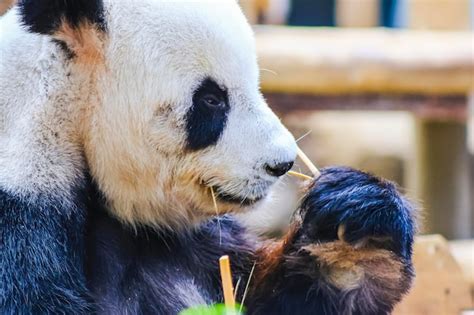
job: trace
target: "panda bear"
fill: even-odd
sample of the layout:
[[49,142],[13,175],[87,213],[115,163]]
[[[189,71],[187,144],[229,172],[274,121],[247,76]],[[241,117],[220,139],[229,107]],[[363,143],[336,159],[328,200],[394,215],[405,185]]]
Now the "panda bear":
[[[415,227],[412,208],[391,183],[362,172],[344,168],[325,168],[320,178],[309,184],[287,235],[277,240],[263,239],[251,233],[233,214],[245,213],[261,207],[272,207],[272,188],[293,165],[297,148],[294,139],[267,105],[259,90],[259,74],[252,31],[235,0],[20,0],[0,19],[0,314],[177,314],[185,308],[222,302],[217,260],[221,255],[230,254],[235,281],[240,280],[237,298],[242,302],[245,284],[249,285],[243,303],[248,314],[388,314],[409,289],[413,276],[411,255]],[[340,197],[350,193],[350,201]]]

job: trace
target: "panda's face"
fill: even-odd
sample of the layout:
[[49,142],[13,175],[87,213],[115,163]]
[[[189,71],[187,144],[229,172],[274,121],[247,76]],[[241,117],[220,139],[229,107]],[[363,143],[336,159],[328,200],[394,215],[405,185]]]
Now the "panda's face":
[[235,0],[195,1],[146,1],[137,6],[133,1],[106,2],[107,38],[105,46],[103,72],[97,77],[98,105],[91,110],[86,147],[86,155],[94,178],[120,218],[132,223],[168,224],[192,220],[215,214],[211,189],[215,194],[219,212],[241,211],[250,208],[268,195],[272,185],[290,169],[296,156],[296,147],[294,139],[268,107],[259,90],[259,71],[256,60],[253,34]]

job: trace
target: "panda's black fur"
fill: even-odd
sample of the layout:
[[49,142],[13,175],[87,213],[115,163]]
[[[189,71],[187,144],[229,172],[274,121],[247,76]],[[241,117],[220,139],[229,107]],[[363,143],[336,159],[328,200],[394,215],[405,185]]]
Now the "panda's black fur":
[[192,303],[201,304],[213,304],[223,300],[221,289],[218,261],[222,255],[230,255],[235,279],[241,279],[242,286],[246,283],[248,274],[252,267],[254,246],[246,237],[244,230],[232,217],[224,217],[207,222],[193,230],[180,232],[176,231],[164,231],[158,232],[145,228],[134,229],[126,227],[101,209],[93,209],[87,238],[88,246],[87,271],[90,286],[99,314],[177,314]]
[[70,196],[65,198],[63,192],[47,194],[43,193],[36,195],[25,195],[19,192],[0,190],[0,314],[77,314],[86,313],[90,310],[84,272],[84,230],[86,218],[86,203],[85,186],[81,182],[75,187],[71,187]]
[[[237,300],[241,300],[245,284],[250,280],[250,291],[245,303],[249,314],[388,314],[410,286],[412,276],[411,251],[415,229],[411,207],[391,184],[364,173],[344,168],[323,169],[321,177],[311,186],[296,215],[292,229],[284,241],[271,242],[266,246],[251,236],[234,218],[227,216],[207,221],[195,227],[183,230],[159,230],[139,226],[135,228],[127,226],[109,214],[107,203],[85,169],[83,175],[61,191],[39,191],[35,194],[1,188],[0,193],[0,314],[177,314],[184,308],[201,303],[211,304],[222,302],[217,260],[223,254],[230,254],[235,280],[241,279]],[[367,238],[388,237],[389,241],[369,244],[375,255],[382,251],[387,262],[404,266],[398,271],[402,280],[400,287],[394,288],[383,282],[372,284],[369,269],[368,283],[356,288],[342,289],[332,284],[325,270],[320,269],[324,258],[310,253],[308,246],[349,246]],[[76,27],[83,22],[93,23],[100,30],[106,31],[102,1],[76,1],[22,0],[18,3],[23,22],[31,31],[43,34],[53,34],[63,20]],[[212,136],[204,144],[197,140],[187,144],[192,151],[216,143],[225,125],[225,119],[219,119],[224,125],[210,126]],[[346,243],[338,240],[337,229],[342,223],[346,228]],[[189,129],[196,129],[195,116],[188,120]],[[255,265],[255,276],[249,280],[250,272]]]
[[106,23],[104,17],[104,9],[102,0],[20,0],[18,4],[19,5],[23,23],[33,32],[41,34],[52,34],[57,31],[63,21],[67,21],[71,27],[78,27],[82,23],[89,23],[94,25],[102,31],[106,31]]

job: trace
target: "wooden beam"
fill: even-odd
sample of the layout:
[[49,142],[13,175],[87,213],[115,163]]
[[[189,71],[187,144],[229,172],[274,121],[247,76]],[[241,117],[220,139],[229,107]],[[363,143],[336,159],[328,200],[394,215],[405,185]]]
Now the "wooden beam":
[[409,111],[421,118],[431,120],[456,121],[464,123],[467,118],[467,96],[459,95],[392,95],[370,94],[323,95],[300,94],[278,93],[264,93],[265,97],[270,106],[276,111],[282,114],[300,110],[308,111],[319,110],[358,110]]
[[381,29],[332,29],[264,26],[256,28],[257,49],[261,69],[261,88],[266,92],[310,94],[382,93],[417,94],[464,94],[473,89],[474,56],[472,52],[472,44],[474,40],[474,32],[443,32],[397,31]]

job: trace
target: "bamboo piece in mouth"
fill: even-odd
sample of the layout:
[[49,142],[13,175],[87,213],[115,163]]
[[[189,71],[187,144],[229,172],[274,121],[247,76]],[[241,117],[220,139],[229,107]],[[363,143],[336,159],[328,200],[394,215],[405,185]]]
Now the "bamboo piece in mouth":
[[311,172],[313,174],[314,178],[315,179],[319,178],[321,175],[320,171],[318,169],[311,161],[303,151],[298,147],[297,148],[297,152],[298,156],[302,161],[308,168]]
[[219,216],[219,212],[218,209],[216,196],[214,190],[212,186],[209,186],[211,192],[211,196],[213,201],[213,205],[216,212],[216,215]]
[[225,255],[227,256],[222,256],[219,260],[221,276],[224,296],[225,305],[228,312],[232,312],[229,314],[235,314],[235,307],[234,290],[233,286],[232,279],[229,256]]
[[288,175],[292,176],[297,177],[304,180],[313,180],[314,178],[310,176],[297,172],[294,171],[290,171],[289,170]]

